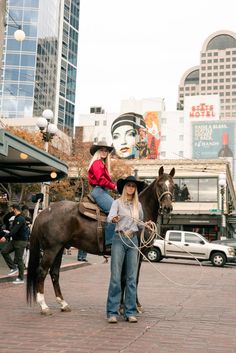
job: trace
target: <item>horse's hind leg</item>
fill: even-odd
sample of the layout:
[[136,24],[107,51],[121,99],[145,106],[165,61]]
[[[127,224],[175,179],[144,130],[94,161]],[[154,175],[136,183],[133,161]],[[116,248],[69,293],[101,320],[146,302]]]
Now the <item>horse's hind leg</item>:
[[46,315],[50,315],[52,314],[47,304],[46,303],[44,293],[44,283],[50,267],[51,263],[52,262],[54,257],[53,253],[52,253],[47,250],[45,250],[42,255],[39,266],[38,271],[36,283],[36,300],[39,305],[40,305],[41,309],[41,314]]
[[[39,305],[40,305],[41,309],[41,314],[46,315],[50,315],[52,314],[50,309],[46,303],[44,293],[44,283],[49,270],[54,262],[55,258],[55,254],[57,254],[58,253],[54,250],[56,249],[51,250],[45,249],[47,250],[44,250],[41,258],[37,276],[36,285],[36,300]],[[60,250],[59,248],[58,251]]]
[[57,302],[61,305],[61,311],[66,312],[70,312],[71,310],[68,304],[64,299],[61,292],[59,281],[60,268],[62,259],[62,256],[64,249],[63,247],[58,253],[50,269],[50,274],[53,285],[56,298]]

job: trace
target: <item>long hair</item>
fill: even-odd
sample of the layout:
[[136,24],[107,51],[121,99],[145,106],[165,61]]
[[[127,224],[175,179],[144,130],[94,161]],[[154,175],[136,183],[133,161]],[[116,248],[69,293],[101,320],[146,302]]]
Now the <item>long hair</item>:
[[[97,150],[93,156],[88,167],[88,171],[90,169],[94,161],[103,159],[101,157],[101,155],[100,150]],[[108,153],[107,157],[104,159],[103,160],[106,167],[110,175],[110,153]]]
[[[135,193],[133,194],[132,205],[133,203],[132,217],[136,219],[139,219],[139,201],[138,197],[137,186],[135,189]],[[121,203],[123,203],[127,201],[127,193],[126,189],[127,185],[125,184],[123,189],[122,194],[120,198]]]

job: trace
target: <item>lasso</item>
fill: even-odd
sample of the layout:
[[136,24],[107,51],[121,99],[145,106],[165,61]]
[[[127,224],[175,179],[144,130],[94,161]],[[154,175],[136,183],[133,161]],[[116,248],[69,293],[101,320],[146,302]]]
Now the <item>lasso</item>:
[[[158,234],[156,224],[152,221],[148,221],[148,224],[133,217],[127,215],[125,216],[130,218],[138,224],[143,229],[140,236],[140,244],[139,248],[132,240],[132,236],[131,238],[127,233],[126,237],[128,237],[132,244],[132,246],[131,246],[124,242],[124,238],[120,232],[118,230],[118,233],[122,242],[127,246],[131,248],[135,247],[138,251],[139,252],[139,256],[141,255],[150,263],[153,268],[157,271],[170,282],[176,285],[183,287],[188,287],[196,285],[201,281],[203,273],[203,268],[201,262],[194,256],[189,252],[187,250],[183,250],[187,253],[197,261],[201,268],[201,271],[199,279],[191,284],[185,284],[174,281],[157,268],[145,255],[141,250],[141,249],[145,247],[145,248],[149,246],[157,236],[163,240],[166,241],[163,237]],[[145,228],[147,228],[149,232],[150,235],[146,240],[144,235],[145,231]],[[174,245],[178,248],[183,249],[179,246],[175,244]]]

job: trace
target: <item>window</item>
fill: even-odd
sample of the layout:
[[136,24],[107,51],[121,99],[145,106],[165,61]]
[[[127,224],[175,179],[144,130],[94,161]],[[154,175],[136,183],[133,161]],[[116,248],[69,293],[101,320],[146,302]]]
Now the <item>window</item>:
[[185,242],[190,243],[200,244],[202,241],[197,235],[189,233],[184,233]]
[[95,122],[95,126],[99,126],[99,121],[97,119]]
[[107,121],[105,120],[103,120],[103,126],[107,126]]
[[175,241],[180,242],[181,240],[181,234],[182,233],[178,232],[171,231],[169,234],[169,240],[171,241]]
[[166,156],[166,152],[164,151],[161,152],[161,157],[165,158]]
[[166,136],[164,135],[161,136],[161,141],[166,141]]
[[184,139],[184,135],[179,135],[179,141],[183,141]]
[[175,202],[217,202],[217,178],[174,178],[175,187],[174,190],[174,198]]

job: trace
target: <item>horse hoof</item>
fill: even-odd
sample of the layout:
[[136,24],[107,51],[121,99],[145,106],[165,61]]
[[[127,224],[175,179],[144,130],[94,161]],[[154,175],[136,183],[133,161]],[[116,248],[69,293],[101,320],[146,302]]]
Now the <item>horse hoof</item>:
[[71,309],[68,305],[66,306],[62,308],[61,307],[61,312],[71,312]]
[[140,314],[142,314],[144,311],[143,307],[140,305],[138,306],[137,307],[137,312]]
[[50,309],[48,308],[46,309],[42,309],[41,311],[41,315],[48,316],[52,315],[52,313]]

